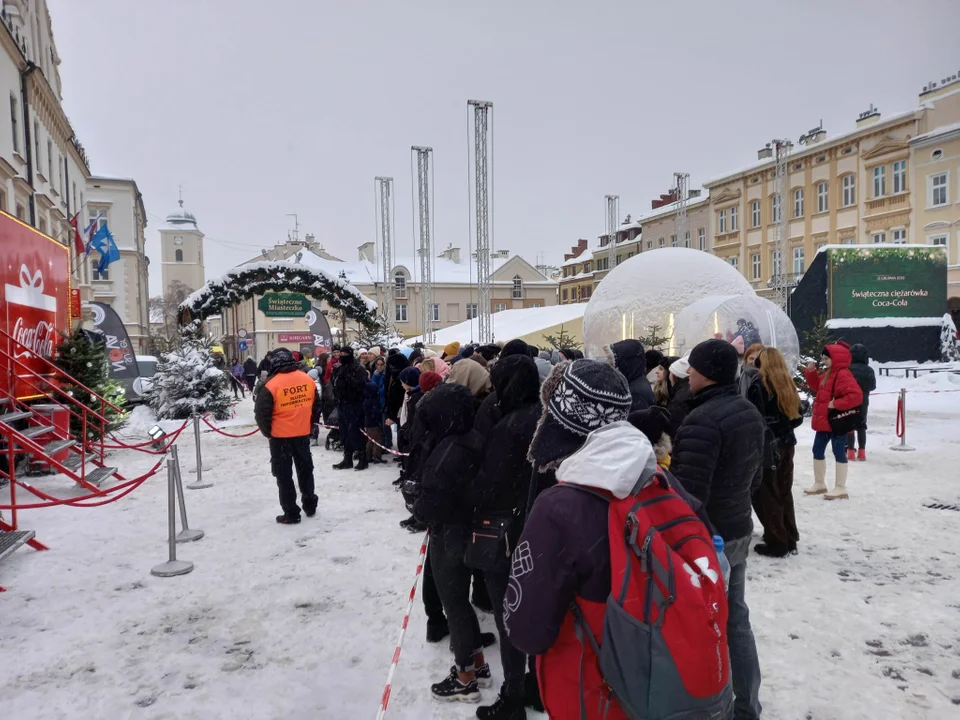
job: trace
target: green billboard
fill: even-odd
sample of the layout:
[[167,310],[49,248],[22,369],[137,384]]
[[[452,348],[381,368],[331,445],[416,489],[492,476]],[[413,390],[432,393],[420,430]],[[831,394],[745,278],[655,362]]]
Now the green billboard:
[[311,302],[303,294],[295,293],[266,293],[258,300],[258,308],[268,317],[304,317],[311,308]]
[[947,259],[944,247],[896,246],[855,246],[848,249],[829,249],[830,318],[893,318],[940,317],[945,311],[947,292]]

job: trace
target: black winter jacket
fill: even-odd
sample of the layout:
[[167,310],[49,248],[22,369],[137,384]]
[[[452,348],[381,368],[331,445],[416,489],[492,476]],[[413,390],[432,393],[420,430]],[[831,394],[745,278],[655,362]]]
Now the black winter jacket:
[[874,370],[869,365],[869,361],[868,352],[866,346],[858,343],[851,346],[850,351],[852,359],[849,369],[854,376],[863,393],[862,413],[865,418],[869,407],[869,393],[876,391],[876,376]]
[[411,438],[415,424],[418,405],[424,394],[418,386],[407,392],[409,398],[407,401],[407,406],[405,422],[397,428],[398,448],[401,452],[406,452],[411,445]]
[[[497,362],[490,375],[496,391],[501,418],[490,430],[485,439],[481,466],[473,485],[473,502],[478,513],[494,512],[501,513],[515,512],[520,519],[525,517],[533,468],[526,456],[541,414],[539,372],[532,357],[512,355]],[[475,430],[480,417],[474,424]]]
[[496,389],[485,397],[477,411],[474,422],[474,428],[482,437],[486,438],[494,427],[501,419],[502,415]]
[[382,423],[382,414],[379,395],[379,389],[375,382],[368,380],[364,386],[363,412],[364,414],[364,428],[374,427],[379,428]]
[[670,415],[666,430],[671,439],[675,438],[677,433],[688,413],[690,412],[693,394],[690,388],[689,378],[684,378],[672,385],[670,398],[666,407]]
[[704,504],[711,521],[725,541],[744,537],[752,533],[751,495],[760,485],[766,426],[764,419],[753,405],[739,394],[737,384],[713,385],[693,395],[693,406],[679,430],[673,444],[671,471],[686,490]]
[[359,362],[355,360],[346,364],[342,362],[333,379],[333,390],[336,403],[345,405],[362,403],[364,398],[364,388],[368,380],[367,372]]
[[629,339],[617,342],[609,346],[613,356],[614,365],[624,376],[628,382],[632,398],[631,412],[648,408],[656,404],[652,388],[647,377],[646,361],[643,345],[637,340]]
[[411,456],[415,465],[410,480],[418,485],[419,493],[414,505],[414,515],[427,525],[470,525],[474,509],[470,497],[472,482],[479,468],[482,450],[482,439],[472,429],[475,411],[473,397],[466,387],[446,382],[427,393],[417,408],[418,423],[423,433]]
[[759,387],[763,395],[765,411],[765,423],[781,446],[795,446],[797,442],[794,430],[802,424],[803,420],[802,416],[792,420],[785,415],[780,408],[776,395],[768,391],[760,381]]
[[385,415],[395,423],[399,425],[399,418],[406,392],[399,379],[399,375],[402,370],[409,366],[407,359],[401,353],[397,353],[388,357],[384,383],[385,389]]

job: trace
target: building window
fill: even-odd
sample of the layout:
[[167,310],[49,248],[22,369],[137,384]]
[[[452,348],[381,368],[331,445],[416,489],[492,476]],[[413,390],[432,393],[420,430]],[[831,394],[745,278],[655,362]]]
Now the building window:
[[948,173],[941,173],[930,177],[930,206],[934,207],[945,206],[948,202]]
[[726,210],[720,210],[718,216],[718,233],[722,234],[726,233],[727,229],[726,216]]
[[728,263],[735,269],[739,268],[738,267],[738,258],[737,256],[733,256],[729,258],[728,259]]
[[931,153],[931,159],[935,161],[935,160],[939,160],[942,156],[942,150],[939,149],[935,150]]
[[793,273],[797,276],[802,275],[805,269],[805,257],[804,248],[798,247],[793,249]]
[[846,245],[855,245],[856,243],[855,239],[854,237],[851,237],[843,239],[841,244]]
[[886,244],[886,232],[878,232],[880,233],[875,233],[871,236],[873,244]]
[[778,193],[772,196],[772,214],[773,222],[776,223],[780,222],[781,216],[781,199]]
[[47,179],[51,186],[53,185],[53,146],[52,141],[48,140],[47,145]]
[[[478,314],[478,305],[475,303],[468,303],[466,306],[466,318],[468,320],[477,318]],[[566,298],[566,290],[564,290],[564,298]]]
[[494,312],[500,312],[506,310],[506,304],[503,302],[496,302],[494,305]]
[[907,244],[907,233],[905,228],[900,228],[892,231],[892,243],[898,245]]
[[698,246],[701,251],[706,251],[705,234],[705,228],[698,228]]
[[649,241],[647,241],[647,250],[652,250],[653,248],[653,241],[651,240]]
[[628,252],[627,259],[628,259],[632,258],[635,254],[634,252],[630,252],[629,254]]
[[64,170],[66,159],[62,156],[58,156],[58,177],[59,191],[61,196],[65,196],[65,185]]
[[34,153],[35,155],[34,162],[38,168],[41,166],[40,143],[40,128],[39,121],[34,121]]
[[95,257],[91,254],[92,276],[93,280],[98,281],[109,281],[109,268],[105,268],[103,272],[99,272],[97,268],[99,263],[99,254]]
[[567,301],[568,297],[568,291],[567,289],[563,289],[561,293],[561,298],[563,302]]
[[671,235],[671,247],[678,247],[678,236],[676,235]]
[[873,169],[873,194],[875,198],[885,196],[885,166],[879,166]]
[[842,178],[842,206],[847,207],[856,204],[855,175],[849,174]]
[[407,322],[407,303],[396,303],[395,306],[395,322]]
[[906,161],[904,160],[893,162],[893,192],[897,193],[906,192]]
[[175,262],[180,263],[182,263],[184,258],[183,251],[183,250],[179,248],[175,250]]
[[533,309],[542,307],[540,302],[533,302],[529,304],[529,308]]
[[[396,272],[394,276],[394,297],[401,299],[405,299],[407,296],[406,281],[405,275],[401,272]],[[406,311],[404,308],[404,314]]]
[[16,217],[21,220],[26,220],[25,210],[23,205],[18,203],[16,206]]
[[738,206],[734,206],[729,209],[730,211],[730,231],[732,232],[738,229]]
[[689,231],[685,231],[684,238],[684,245],[685,249],[690,247],[690,233]]
[[771,260],[772,276],[775,278],[782,274],[782,257],[780,251],[773,251]]
[[663,248],[665,242],[664,237],[660,237],[658,241],[658,244],[659,248]]
[[761,221],[761,204],[759,200],[752,201],[752,227],[756,228],[760,227]]
[[521,277],[518,275],[513,277],[512,298],[515,299],[523,299],[523,282]]
[[932,246],[939,246],[947,248],[948,265],[950,261],[949,255],[948,236],[946,235],[939,235],[937,236],[932,236],[928,237],[928,244]]
[[829,208],[828,195],[828,182],[822,182],[817,185],[817,190],[818,212],[820,213],[827,212]]
[[794,190],[794,218],[802,218],[804,214],[804,191],[801,187]]
[[622,260],[622,254],[617,254],[615,258],[615,266],[621,264]]
[[0,211],[7,212],[6,194],[3,190],[0,190]]
[[41,233],[46,234],[46,222],[43,217],[38,218],[38,223],[37,228]]
[[11,94],[10,101],[11,123],[12,134],[13,150],[18,153],[20,149],[19,138],[18,103],[17,99]]
[[761,254],[753,254],[751,258],[752,264],[752,276],[753,280],[759,280],[761,276]]
[[431,320],[434,322],[440,322],[440,305],[435,303],[431,305]]

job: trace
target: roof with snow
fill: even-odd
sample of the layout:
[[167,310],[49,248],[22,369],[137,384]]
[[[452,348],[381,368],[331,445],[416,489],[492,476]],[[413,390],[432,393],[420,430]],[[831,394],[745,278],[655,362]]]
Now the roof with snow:
[[183,207],[182,198],[179,202],[179,208],[166,216],[166,222],[168,226],[173,226],[169,229],[175,229],[179,228],[188,229],[198,229],[196,218],[193,214],[187,211]]
[[[498,342],[504,342],[561,324],[583,318],[588,302],[574,304],[558,305],[544,307],[501,311],[491,314],[494,339]],[[435,332],[435,340],[431,345],[445,345],[456,340],[464,344],[477,337],[477,319],[459,323]],[[412,346],[416,342],[422,342],[422,335],[407,339],[404,344]]]
[[960,122],[939,126],[928,132],[916,136],[909,141],[911,145],[920,143],[946,135],[960,131]]
[[[665,216],[676,213],[680,206],[680,201],[668,204],[637,217],[631,224],[641,228],[643,223]],[[709,201],[709,197],[705,192],[701,191],[701,195],[688,198],[686,204],[688,210],[699,207]]]

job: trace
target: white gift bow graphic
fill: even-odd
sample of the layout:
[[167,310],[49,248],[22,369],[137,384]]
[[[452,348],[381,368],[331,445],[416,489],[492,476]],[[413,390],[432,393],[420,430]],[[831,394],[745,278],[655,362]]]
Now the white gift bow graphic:
[[35,289],[42,293],[44,289],[44,281],[41,271],[38,269],[32,277],[26,265],[22,264],[20,269],[19,278],[21,287],[25,289]]
[[700,576],[706,576],[711,582],[715,584],[719,578],[718,573],[709,567],[709,561],[707,557],[696,558],[695,563],[700,570],[700,574],[696,573],[692,567],[688,564],[684,563],[683,567],[689,573],[691,583],[697,588],[701,588]]
[[11,304],[21,305],[53,313],[57,312],[57,296],[44,294],[44,279],[40,268],[32,276],[26,264],[22,264],[19,273],[19,285],[4,284],[5,301]]

